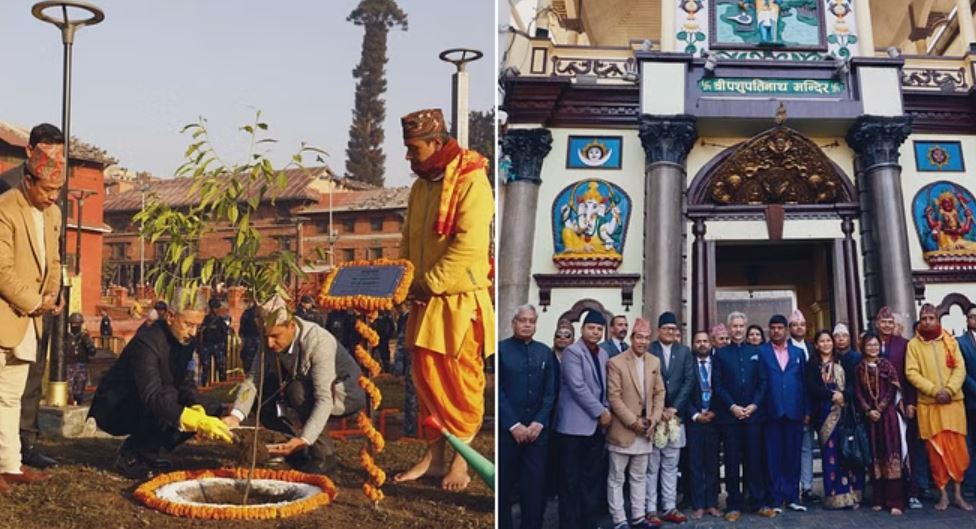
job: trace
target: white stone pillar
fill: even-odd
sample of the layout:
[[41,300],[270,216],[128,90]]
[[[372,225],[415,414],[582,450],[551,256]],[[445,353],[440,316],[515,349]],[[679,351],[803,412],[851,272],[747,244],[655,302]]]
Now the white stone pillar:
[[675,51],[675,32],[676,2],[672,0],[661,0],[661,6],[660,41],[661,51],[667,52],[671,52]]
[[976,43],[976,31],[974,28],[973,14],[969,0],[956,0],[957,15],[964,52],[968,51],[972,43]]
[[874,51],[875,47],[873,35],[873,28],[871,20],[870,0],[854,0],[854,13],[856,21],[858,44],[858,55],[870,57],[874,56]]

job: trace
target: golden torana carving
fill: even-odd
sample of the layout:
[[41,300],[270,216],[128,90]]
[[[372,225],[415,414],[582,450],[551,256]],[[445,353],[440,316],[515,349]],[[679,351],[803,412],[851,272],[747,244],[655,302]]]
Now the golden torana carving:
[[817,204],[849,202],[851,198],[838,171],[817,145],[796,131],[780,124],[756,136],[737,147],[735,151],[713,171],[709,179],[708,190],[709,201],[721,205],[742,204]]

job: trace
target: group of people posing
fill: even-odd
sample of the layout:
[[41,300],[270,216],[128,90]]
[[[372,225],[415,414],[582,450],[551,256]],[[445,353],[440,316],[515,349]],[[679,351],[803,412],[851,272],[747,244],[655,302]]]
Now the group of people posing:
[[[513,528],[511,508],[517,491],[522,529],[541,528],[548,492],[557,489],[560,529],[595,527],[595,520],[609,511],[615,529],[660,527],[689,520],[677,507],[680,489],[696,520],[708,515],[735,522],[747,511],[767,518],[822,502],[824,509],[859,509],[867,487],[870,508],[899,516],[908,508],[924,508],[920,500],[927,491],[941,511],[953,504],[969,512],[974,508],[962,497],[975,486],[966,426],[976,418],[976,306],[967,311],[967,332],[956,338],[942,328],[935,306],[924,304],[911,340],[901,336],[896,316],[885,306],[875,316],[873,328],[853,340],[845,324],[814,332],[810,341],[802,312],[770,317],[766,331],[750,323],[743,312],[731,312],[723,325],[693,333],[690,347],[681,343],[677,316],[669,311],[659,315],[655,337],[649,321],[638,317],[629,332],[625,315],[607,320],[601,311],[591,310],[582,317],[578,341],[571,321],[559,321],[552,348],[535,340],[537,312],[530,304],[518,308],[512,320],[513,336],[499,343],[499,463],[500,527]],[[824,497],[813,492],[815,441],[819,444]],[[725,511],[719,510],[720,456],[724,467]],[[956,482],[951,501],[946,485]]]

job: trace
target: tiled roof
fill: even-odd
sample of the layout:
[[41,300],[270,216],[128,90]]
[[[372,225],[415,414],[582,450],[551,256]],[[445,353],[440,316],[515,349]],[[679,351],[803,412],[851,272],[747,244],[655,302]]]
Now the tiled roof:
[[[288,183],[286,188],[281,192],[277,194],[277,200],[319,202],[321,195],[309,187],[315,178],[327,177],[328,167],[322,167],[299,169],[293,169],[285,171]],[[191,206],[199,203],[199,195],[190,195],[189,191],[193,182],[191,178],[170,178],[168,179],[156,179],[149,182],[150,189],[147,196],[154,194],[167,205],[175,208]],[[106,196],[104,208],[105,212],[123,212],[140,210],[142,205],[142,195],[137,187],[117,194]],[[260,183],[253,183],[249,192],[256,194],[260,188]]]
[[[111,156],[105,151],[92,145],[83,142],[72,136],[71,149],[71,158],[78,160],[87,161],[105,165],[117,163],[117,160]],[[8,122],[0,121],[0,140],[11,145],[18,147],[24,147],[28,144],[30,130],[13,124]]]
[[[408,200],[410,187],[400,187],[398,188],[379,188],[361,191],[338,192],[333,194],[332,200],[333,212],[346,211],[379,210],[384,209],[406,209]],[[300,213],[305,214],[325,213],[329,212],[329,204],[327,196],[318,204],[302,209]]]

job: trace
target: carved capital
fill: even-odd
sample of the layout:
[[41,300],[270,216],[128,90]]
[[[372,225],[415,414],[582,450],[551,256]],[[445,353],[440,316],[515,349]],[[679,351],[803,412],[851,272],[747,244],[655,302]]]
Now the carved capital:
[[510,129],[501,139],[501,147],[503,155],[508,156],[511,161],[508,178],[508,182],[519,181],[527,181],[537,184],[541,184],[541,170],[543,161],[551,149],[553,139],[550,130],[542,128],[535,129]]
[[651,164],[659,162],[668,162],[683,165],[697,137],[696,118],[687,114],[664,116],[642,114],[639,121],[639,133],[644,150],[647,164]]
[[881,165],[897,164],[899,159],[899,148],[912,131],[912,119],[908,116],[886,117],[865,115],[859,117],[848,132],[846,138],[849,145],[856,153],[860,160],[862,170],[866,171],[874,167]]

